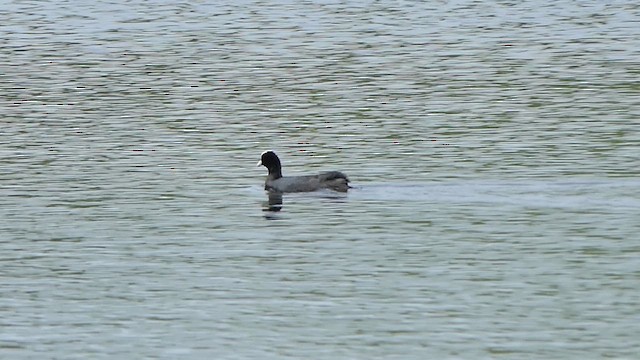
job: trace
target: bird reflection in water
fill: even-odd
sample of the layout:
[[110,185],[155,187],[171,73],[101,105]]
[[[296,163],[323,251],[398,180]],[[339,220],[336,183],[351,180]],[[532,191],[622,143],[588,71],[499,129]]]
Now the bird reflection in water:
[[263,202],[263,211],[268,212],[280,212],[283,206],[283,197],[282,193],[273,192],[269,192],[268,195],[268,201]]

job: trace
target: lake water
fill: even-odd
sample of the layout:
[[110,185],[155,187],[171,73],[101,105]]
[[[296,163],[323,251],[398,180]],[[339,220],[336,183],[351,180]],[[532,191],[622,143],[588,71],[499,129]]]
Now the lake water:
[[[496,1],[330,1],[134,2],[12,1],[0,5],[0,357],[4,359],[445,359],[506,359],[637,358],[640,348],[640,5],[632,1]],[[254,167],[262,151],[273,148],[283,159],[285,175],[341,170],[350,176],[354,187],[347,195],[328,192],[286,195],[275,205],[262,190],[266,169]]]

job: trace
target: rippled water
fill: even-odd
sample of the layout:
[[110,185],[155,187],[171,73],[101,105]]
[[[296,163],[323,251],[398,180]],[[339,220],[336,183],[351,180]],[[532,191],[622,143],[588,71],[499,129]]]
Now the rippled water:
[[[640,6],[631,1],[523,2],[299,1],[207,3],[139,2],[13,2],[0,6],[0,165],[0,358],[321,358],[510,358],[635,358],[640,351],[640,193],[640,27]],[[285,175],[336,169],[348,173],[355,187],[348,195],[326,192],[286,195],[271,204],[262,187],[266,170],[254,166],[263,150],[275,149],[283,159]]]

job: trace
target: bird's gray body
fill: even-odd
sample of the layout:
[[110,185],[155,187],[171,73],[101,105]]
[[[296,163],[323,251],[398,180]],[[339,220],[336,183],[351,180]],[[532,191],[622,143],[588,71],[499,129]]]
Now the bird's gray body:
[[340,192],[347,192],[349,188],[349,181],[346,175],[338,171],[332,171],[330,172],[324,172],[317,175],[297,176],[279,177],[281,178],[273,179],[269,176],[268,176],[265,183],[265,190],[280,192],[308,192],[323,189],[328,189]]

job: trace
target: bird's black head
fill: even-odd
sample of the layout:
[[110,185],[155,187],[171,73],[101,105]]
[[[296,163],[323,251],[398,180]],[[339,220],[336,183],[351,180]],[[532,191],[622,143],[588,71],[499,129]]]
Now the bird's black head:
[[269,172],[269,176],[275,179],[282,177],[281,164],[280,160],[276,154],[272,151],[266,151],[262,153],[260,163],[259,161],[258,166],[265,166]]

